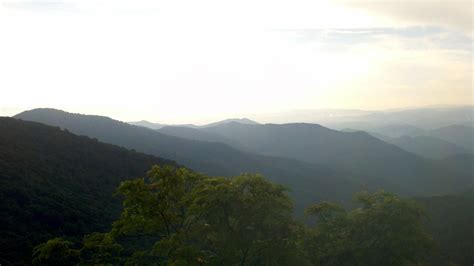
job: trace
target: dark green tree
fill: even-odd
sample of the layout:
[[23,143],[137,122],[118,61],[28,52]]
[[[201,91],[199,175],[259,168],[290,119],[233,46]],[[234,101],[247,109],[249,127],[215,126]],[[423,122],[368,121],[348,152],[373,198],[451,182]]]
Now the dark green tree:
[[257,175],[242,175],[231,179],[219,178],[211,178],[204,181],[197,187],[192,207],[193,215],[200,216],[203,223],[200,230],[204,230],[206,239],[204,243],[205,250],[214,255],[213,262],[220,265],[278,265],[293,262],[296,257],[293,233],[295,226],[292,220],[292,204],[286,193],[286,189],[282,186],[270,183],[261,176]]
[[35,247],[33,251],[33,265],[73,265],[78,263],[79,259],[80,251],[72,248],[73,243],[64,239],[60,238],[55,238],[47,241]]
[[331,203],[323,202],[310,207],[308,213],[316,216],[317,226],[311,230],[311,236],[307,240],[308,253],[313,263],[317,265],[417,265],[426,262],[431,255],[434,247],[433,241],[424,230],[422,223],[424,212],[418,205],[411,201],[402,199],[390,193],[381,191],[371,194],[365,192],[356,195],[356,201],[363,206],[348,212],[344,211],[342,207]]
[[123,250],[122,246],[115,242],[111,235],[107,233],[93,233],[84,237],[82,249],[81,248],[80,253],[81,261],[84,261],[90,264],[99,265],[97,264],[106,265],[115,265],[120,263],[122,261],[120,259],[122,250]]
[[404,200],[392,194],[380,191],[373,194],[365,193],[361,193],[356,196],[358,202],[364,205],[362,208],[351,211],[350,218],[353,227],[352,236],[355,245],[355,253],[357,260],[362,262],[366,265],[411,265],[427,261],[431,254],[434,247],[434,243],[430,236],[424,230],[422,223],[425,213],[414,201]]
[[290,265],[296,258],[296,240],[292,231],[297,227],[292,218],[292,203],[283,186],[270,183],[261,176],[247,174],[231,178],[211,178],[195,173],[184,168],[162,167],[155,166],[148,174],[147,178],[123,182],[118,191],[124,198],[124,209],[120,219],[114,223],[110,235],[114,237],[118,243],[123,243],[125,260],[131,263],[148,263],[198,265],[253,265],[257,264],[280,265],[286,261]]

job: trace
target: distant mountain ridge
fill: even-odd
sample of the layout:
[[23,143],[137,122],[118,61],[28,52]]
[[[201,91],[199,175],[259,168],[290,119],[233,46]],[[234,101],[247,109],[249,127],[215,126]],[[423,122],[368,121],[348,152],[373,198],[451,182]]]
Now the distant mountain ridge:
[[[331,197],[338,199],[338,195],[329,184],[333,181],[324,176],[323,172],[335,178],[349,190],[355,187],[382,188],[402,194],[411,195],[423,194],[428,195],[456,192],[472,180],[472,175],[464,171],[452,170],[456,167],[442,167],[434,162],[420,157],[377,139],[364,132],[355,132],[351,133],[335,131],[315,124],[286,124],[282,125],[268,124],[264,125],[229,123],[197,129],[202,131],[223,137],[236,143],[206,142],[170,136],[157,131],[131,125],[108,118],[73,114],[51,109],[37,109],[19,114],[15,118],[36,121],[65,128],[75,133],[95,137],[102,141],[123,146],[174,160],[196,170],[212,175],[234,175],[243,172],[261,172],[272,180],[289,186],[294,190],[293,195],[313,197],[317,195],[328,195],[328,189],[334,193]],[[318,193],[304,193],[310,186],[301,184],[321,184],[316,188]],[[235,143],[242,145],[246,151],[231,146]],[[334,169],[341,171],[338,175]],[[174,129],[183,130],[180,126]]]
[[183,127],[173,126],[166,126],[157,130],[157,131],[168,135],[188,139],[200,141],[213,142],[231,144],[231,146],[239,150],[244,151],[248,151],[248,149],[236,141],[234,141],[223,136],[202,130],[198,128]]
[[259,155],[241,151],[223,143],[191,140],[167,135],[155,130],[132,125],[105,117],[74,114],[52,109],[36,109],[18,114],[14,118],[38,122],[67,129],[76,134],[90,136],[104,142],[113,144],[173,160],[194,170],[215,176],[229,176],[236,175],[246,172],[256,172],[264,175],[270,180],[290,187],[299,211],[308,204],[323,199],[350,202],[350,195],[354,192],[371,186],[354,181],[350,173],[325,166],[306,163],[290,159]]
[[200,125],[200,126],[192,124],[184,124],[172,125],[156,123],[151,122],[144,120],[139,121],[135,122],[128,122],[129,124],[139,126],[145,127],[153,129],[160,129],[164,127],[176,127],[197,128],[201,128],[213,126],[222,124],[231,123],[252,124],[258,124],[258,123],[254,121],[247,118],[234,118],[230,119],[227,119],[220,121],[204,125]]
[[159,129],[168,125],[165,124],[155,123],[144,120],[140,120],[142,121],[130,122],[128,122],[129,124],[139,126],[145,127],[153,129]]
[[461,147],[455,144],[442,139],[435,137],[419,135],[421,136],[408,136],[406,135],[399,137],[392,138],[375,133],[370,134],[384,141],[395,145],[405,150],[421,156],[427,158],[436,159],[440,159],[445,158],[459,154],[472,154],[474,150],[470,149]]
[[446,140],[457,145],[461,147],[469,148],[474,151],[474,128],[469,126],[461,125],[452,125],[448,126],[439,128],[429,131],[428,135],[431,136]]
[[230,123],[234,123],[250,125],[258,125],[259,123],[254,121],[247,118],[233,118],[231,119],[227,119],[209,124],[201,126],[201,128],[211,127],[214,126],[226,124]]
[[[365,182],[373,182],[383,180],[389,183],[404,186],[407,192],[411,188],[406,188],[407,184],[425,184],[425,189],[436,184],[435,179],[446,186],[446,180],[454,181],[452,186],[460,188],[473,175],[458,174],[455,178],[445,169],[439,169],[435,162],[425,159],[375,138],[364,132],[359,131],[353,132],[342,132],[329,129],[316,124],[299,123],[287,124],[246,125],[234,123],[228,123],[194,130],[185,134],[183,128],[163,128],[167,134],[176,135],[192,139],[196,138],[206,132],[210,134],[206,137],[219,136],[215,141],[223,141],[230,145],[256,153],[267,155],[291,158],[311,163],[316,163],[328,165],[333,168],[342,169],[349,171],[360,177]],[[434,190],[442,191],[444,188],[438,187]]]
[[336,129],[351,128],[367,131],[373,131],[374,128],[386,126],[403,124],[417,127],[423,129],[431,129],[454,125],[474,126],[474,105],[460,106],[447,106],[431,106],[412,108],[405,108],[385,110],[377,110],[369,111],[365,110],[337,109],[318,109],[296,110],[284,112],[263,114],[252,116],[256,119],[270,123],[292,123],[299,122],[320,124],[327,127]]
[[431,129],[422,129],[414,126],[398,124],[399,125],[392,125],[381,127],[372,128],[369,132],[371,133],[380,134],[377,136],[382,139],[389,137],[388,139],[393,138],[400,138],[405,136],[414,137],[425,137],[436,138],[450,143],[456,145],[460,148],[470,150],[470,152],[474,151],[474,127],[463,125],[452,125]]

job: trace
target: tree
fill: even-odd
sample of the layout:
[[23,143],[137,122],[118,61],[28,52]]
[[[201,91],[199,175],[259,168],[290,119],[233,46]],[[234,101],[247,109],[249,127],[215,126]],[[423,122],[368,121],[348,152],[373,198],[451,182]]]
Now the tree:
[[80,252],[80,256],[82,261],[86,261],[90,264],[99,265],[97,264],[106,265],[117,265],[120,261],[121,253],[123,249],[122,246],[115,242],[111,235],[106,233],[94,233],[85,236],[83,242],[83,246]]
[[296,226],[292,219],[292,203],[287,194],[287,190],[283,186],[270,183],[261,176],[247,174],[231,178],[211,178],[195,173],[184,168],[162,167],[155,166],[148,174],[147,178],[123,182],[118,191],[124,198],[124,209],[120,219],[114,223],[110,234],[120,243],[124,243],[124,254],[130,263],[145,263],[149,262],[165,264],[207,265],[211,264],[222,265],[276,264],[296,258],[296,240],[293,236],[293,231]]
[[32,263],[35,265],[73,265],[79,262],[79,250],[73,249],[71,247],[73,243],[69,241],[65,240],[61,238],[55,238],[47,241],[35,247],[33,251],[33,259]]
[[307,242],[309,247],[313,249],[309,251],[313,263],[325,265],[413,265],[426,262],[432,252],[434,246],[432,240],[424,230],[422,224],[423,212],[421,208],[411,201],[401,199],[393,194],[380,191],[372,194],[362,192],[356,196],[357,202],[363,206],[346,213],[340,206],[328,203],[322,203],[312,206],[308,211],[311,215],[316,215],[318,219],[318,226],[312,230],[312,235]]
[[422,225],[422,219],[425,215],[423,210],[413,201],[403,200],[392,194],[380,191],[373,194],[361,193],[357,195],[357,200],[364,206],[351,212],[350,218],[353,224],[353,241],[355,241],[355,254],[358,260],[366,262],[365,264],[396,265],[409,265],[424,262],[428,259],[434,247],[434,243],[430,236],[426,233]]
[[292,219],[292,204],[286,193],[286,189],[280,185],[272,184],[259,175],[251,175],[247,174],[230,179],[220,178],[210,178],[201,183],[196,189],[192,211],[193,215],[201,216],[206,234],[206,242],[204,246],[206,250],[215,255],[213,261],[221,265],[257,265],[261,264],[270,265],[282,264],[285,260],[289,262],[295,259],[295,242],[293,237],[294,223]]
[[148,173],[146,178],[122,182],[117,192],[124,197],[123,205],[124,209],[120,219],[114,222],[111,235],[119,241],[129,244],[125,246],[125,254],[130,262],[137,263],[158,262],[164,264],[185,258],[189,263],[202,261],[201,254],[190,243],[189,234],[192,230],[194,217],[189,216],[189,209],[192,202],[193,192],[198,182],[202,181],[205,177],[184,168],[176,168],[169,166],[162,167],[154,166]]

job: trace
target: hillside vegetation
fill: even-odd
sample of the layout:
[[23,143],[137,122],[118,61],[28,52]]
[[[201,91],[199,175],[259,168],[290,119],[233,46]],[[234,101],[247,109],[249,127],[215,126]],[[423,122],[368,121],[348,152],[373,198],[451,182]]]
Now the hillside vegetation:
[[0,211],[0,263],[6,265],[13,262],[22,264],[30,261],[32,246],[53,236],[78,236],[95,231],[106,230],[112,221],[118,217],[121,207],[119,198],[113,196],[115,190],[121,181],[143,175],[152,165],[173,164],[175,162],[131,151],[111,145],[102,143],[87,137],[80,137],[56,128],[37,123],[8,118],[0,118]]

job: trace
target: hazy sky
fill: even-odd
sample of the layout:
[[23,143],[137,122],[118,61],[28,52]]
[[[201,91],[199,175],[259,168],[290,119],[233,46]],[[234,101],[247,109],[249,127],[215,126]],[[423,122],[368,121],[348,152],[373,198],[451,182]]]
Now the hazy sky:
[[293,109],[345,108],[380,109],[443,104],[472,104],[473,47],[472,20],[472,1],[418,1],[414,0],[388,1],[277,1],[174,0],[166,1],[122,0],[0,0],[0,115],[12,115],[22,110],[40,107],[52,107],[80,113],[105,115],[125,121],[145,119],[162,123],[204,122],[262,112],[276,112]]

